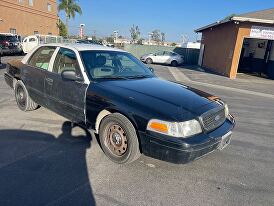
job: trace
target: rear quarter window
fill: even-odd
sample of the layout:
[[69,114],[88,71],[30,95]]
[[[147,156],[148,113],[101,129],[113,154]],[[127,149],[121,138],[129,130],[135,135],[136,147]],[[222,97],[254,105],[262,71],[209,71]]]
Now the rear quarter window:
[[36,51],[35,51],[33,55],[31,57],[28,62],[29,65],[35,67],[45,70],[48,70],[49,64],[52,56],[56,48],[57,47],[41,47]]

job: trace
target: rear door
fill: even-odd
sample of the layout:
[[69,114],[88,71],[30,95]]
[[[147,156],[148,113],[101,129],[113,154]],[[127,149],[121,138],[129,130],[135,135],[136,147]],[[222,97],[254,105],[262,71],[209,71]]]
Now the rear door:
[[86,118],[85,114],[85,110],[86,90],[89,84],[85,84],[84,81],[70,81],[62,79],[61,73],[66,70],[74,70],[78,77],[83,77],[80,69],[78,60],[75,51],[65,48],[60,48],[55,58],[53,66],[52,71],[46,73],[45,80],[45,92],[47,96],[48,100],[48,107],[52,110],[76,123],[85,123]]
[[37,49],[30,58],[27,63],[22,69],[21,67],[21,77],[26,87],[31,98],[38,104],[44,106],[46,106],[46,101],[45,97],[44,84],[45,75],[49,68],[50,61],[56,48],[57,47],[48,46],[44,46]]

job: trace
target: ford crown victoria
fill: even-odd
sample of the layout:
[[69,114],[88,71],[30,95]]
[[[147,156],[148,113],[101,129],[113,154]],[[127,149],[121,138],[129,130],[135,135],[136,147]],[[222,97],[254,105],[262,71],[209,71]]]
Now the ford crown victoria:
[[38,47],[24,57],[23,61],[13,61],[8,64],[5,76],[5,81],[14,91],[18,107],[24,111],[30,111],[42,106],[98,134],[101,147],[105,154],[113,161],[117,163],[128,163],[137,159],[141,153],[148,156],[175,163],[186,163],[199,158],[213,151],[226,147],[230,142],[231,132],[235,124],[234,118],[229,112],[227,105],[217,97],[182,84],[159,79],[154,75],[153,70],[148,68],[139,60],[129,53],[113,48],[105,47],[98,45],[72,44],[50,44]]

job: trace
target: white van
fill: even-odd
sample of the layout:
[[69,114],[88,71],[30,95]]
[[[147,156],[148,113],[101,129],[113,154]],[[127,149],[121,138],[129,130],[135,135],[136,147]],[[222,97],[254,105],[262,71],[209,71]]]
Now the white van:
[[45,35],[33,35],[25,37],[22,43],[22,48],[23,52],[27,54],[28,53],[33,49],[39,45],[41,44],[58,43],[75,43],[76,41],[77,40],[65,39],[61,36]]

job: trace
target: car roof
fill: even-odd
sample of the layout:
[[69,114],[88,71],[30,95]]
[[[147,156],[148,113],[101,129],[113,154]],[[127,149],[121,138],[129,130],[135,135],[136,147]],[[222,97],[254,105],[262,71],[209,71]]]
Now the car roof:
[[126,52],[126,51],[119,49],[105,46],[101,45],[93,44],[85,44],[69,43],[65,43],[61,44],[57,43],[52,43],[54,44],[46,44],[42,46],[55,46],[60,47],[71,48],[75,49],[79,51],[113,51],[122,52]]

